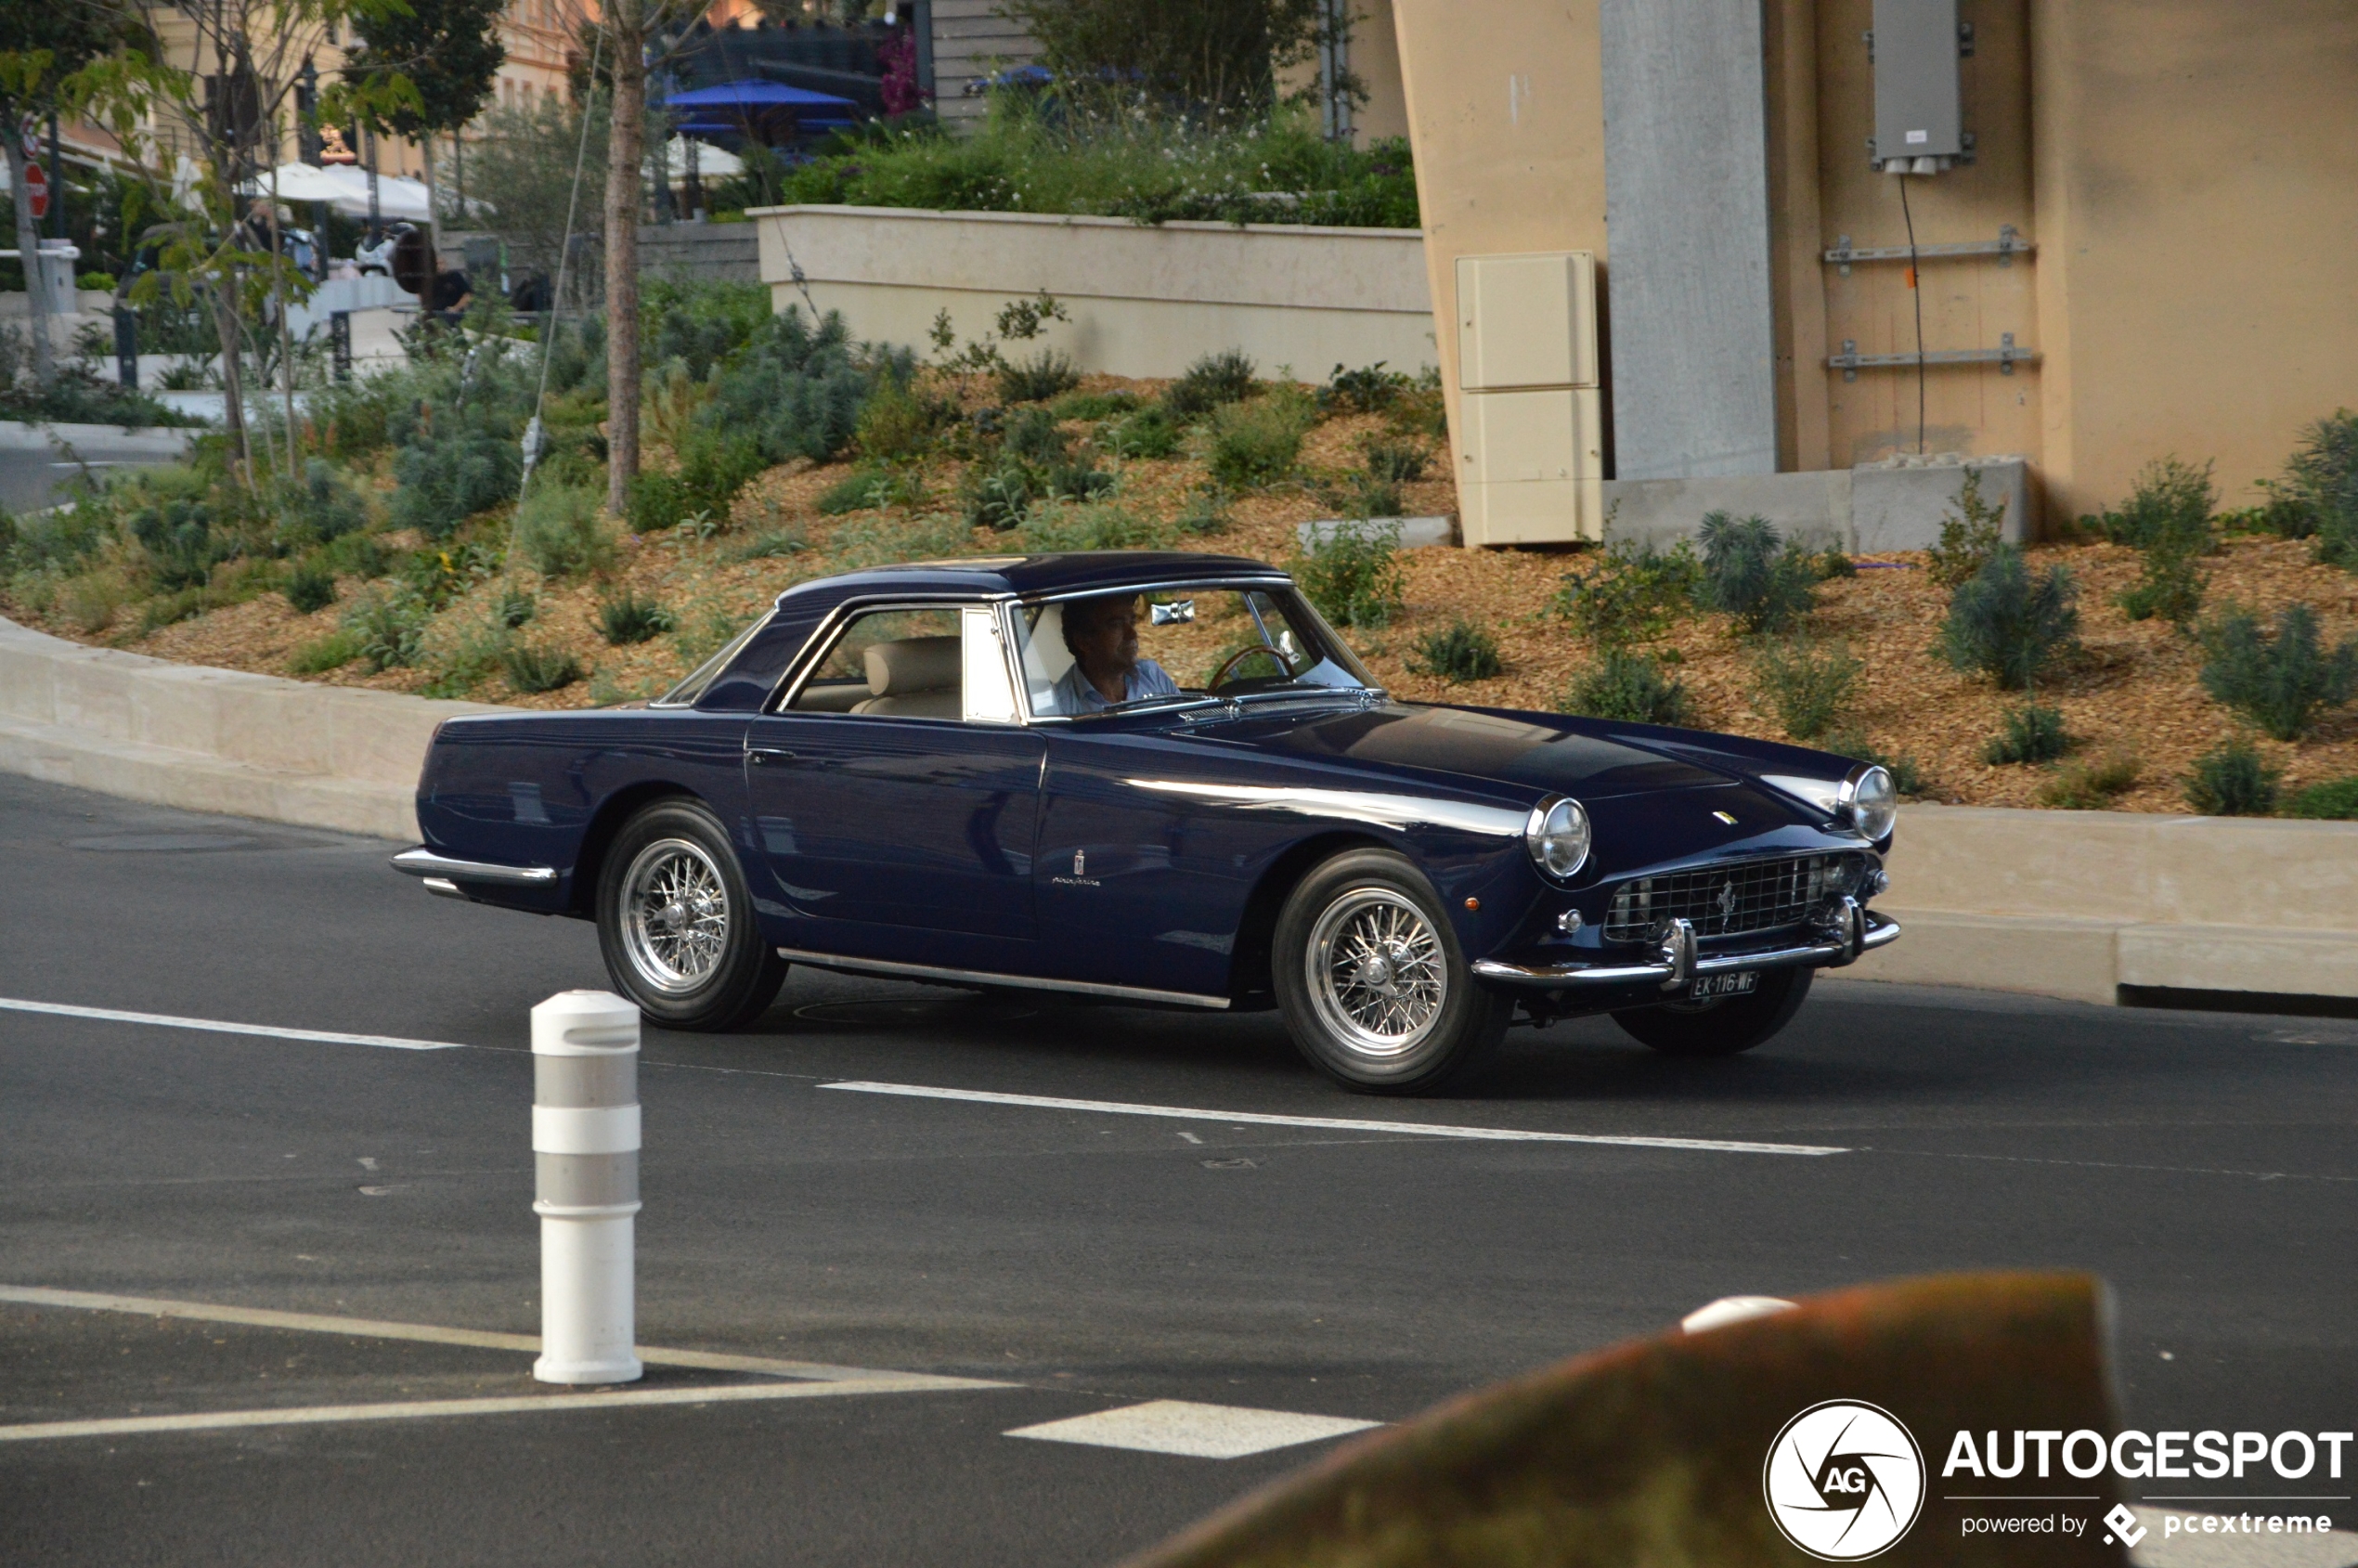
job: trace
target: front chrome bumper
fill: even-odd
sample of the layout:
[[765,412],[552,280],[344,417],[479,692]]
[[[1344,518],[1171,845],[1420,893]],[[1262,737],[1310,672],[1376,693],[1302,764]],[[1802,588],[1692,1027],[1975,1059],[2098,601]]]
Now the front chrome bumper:
[[1796,966],[1840,966],[1854,962],[1860,953],[1887,944],[1900,936],[1899,923],[1864,909],[1848,897],[1825,911],[1812,940],[1805,944],[1771,950],[1700,955],[1691,922],[1673,919],[1652,961],[1633,964],[1576,964],[1526,965],[1494,959],[1477,960],[1471,967],[1477,978],[1525,987],[1552,990],[1654,983],[1666,991],[1678,990],[1699,976],[1754,969]]

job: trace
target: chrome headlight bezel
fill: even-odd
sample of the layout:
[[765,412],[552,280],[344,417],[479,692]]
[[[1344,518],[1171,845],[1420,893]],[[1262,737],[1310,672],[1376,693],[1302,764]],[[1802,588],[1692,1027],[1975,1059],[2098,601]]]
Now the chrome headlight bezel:
[[1532,806],[1523,829],[1524,847],[1542,875],[1560,882],[1571,880],[1586,864],[1592,848],[1592,827],[1583,806],[1569,797],[1550,797]]
[[1861,764],[1845,777],[1838,798],[1840,811],[1861,836],[1872,843],[1889,838],[1895,827],[1899,796],[1890,771],[1879,764]]

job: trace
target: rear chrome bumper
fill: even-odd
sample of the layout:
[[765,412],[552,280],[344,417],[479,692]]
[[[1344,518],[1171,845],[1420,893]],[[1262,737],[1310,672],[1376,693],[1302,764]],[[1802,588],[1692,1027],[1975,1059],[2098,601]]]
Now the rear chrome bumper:
[[389,862],[395,870],[426,879],[430,890],[450,896],[434,883],[448,885],[468,882],[516,887],[549,887],[556,883],[557,872],[548,866],[520,866],[451,859],[419,847],[397,853]]
[[1653,983],[1667,991],[1678,989],[1696,977],[1728,972],[1789,966],[1839,966],[1853,962],[1862,952],[1888,944],[1900,936],[1899,923],[1865,910],[1847,898],[1825,911],[1814,940],[1805,944],[1764,951],[1699,955],[1691,923],[1674,919],[1652,961],[1634,964],[1564,964],[1532,965],[1494,959],[1479,960],[1471,966],[1477,978],[1518,986],[1549,990]]

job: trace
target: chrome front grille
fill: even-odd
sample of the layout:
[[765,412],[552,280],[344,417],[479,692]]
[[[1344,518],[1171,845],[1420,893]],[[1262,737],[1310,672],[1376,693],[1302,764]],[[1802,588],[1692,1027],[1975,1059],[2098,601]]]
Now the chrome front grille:
[[1603,934],[1608,942],[1635,943],[1657,940],[1674,917],[1688,919],[1699,938],[1737,937],[1797,926],[1824,897],[1855,889],[1863,862],[1857,855],[1825,854],[1736,862],[1634,880],[1614,891]]

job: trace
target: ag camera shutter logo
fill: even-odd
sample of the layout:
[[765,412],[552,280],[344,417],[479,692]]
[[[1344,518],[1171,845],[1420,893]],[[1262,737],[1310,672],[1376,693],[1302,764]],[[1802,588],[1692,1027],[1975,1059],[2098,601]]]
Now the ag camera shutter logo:
[[1793,1546],[1821,1561],[1849,1562],[1875,1557],[1900,1540],[1918,1519],[1924,1499],[1926,1469],[1922,1452],[1906,1427],[1888,1412],[1864,1402],[1833,1400],[1810,1407],[1789,1420],[1771,1445],[1764,1469],[1764,1496],[1772,1520]]

